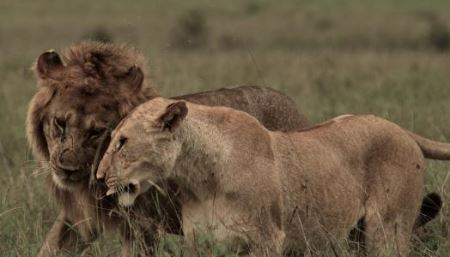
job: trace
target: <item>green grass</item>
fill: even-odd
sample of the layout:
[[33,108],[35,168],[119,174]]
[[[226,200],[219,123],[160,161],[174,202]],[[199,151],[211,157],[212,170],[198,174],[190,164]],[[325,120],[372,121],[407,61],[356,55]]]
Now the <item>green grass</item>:
[[[0,180],[0,256],[35,256],[56,214],[55,208],[47,194],[43,176],[33,171],[35,166],[26,143],[24,125],[27,104],[35,90],[35,82],[29,68],[39,53],[51,48],[58,49],[78,41],[99,27],[104,27],[115,42],[127,42],[142,50],[148,58],[151,78],[164,96],[170,96],[240,84],[268,85],[284,92],[292,97],[311,121],[318,122],[343,113],[372,113],[389,119],[415,132],[433,139],[450,142],[450,53],[435,51],[430,41],[430,30],[435,20],[445,25],[450,25],[450,2],[443,0],[421,1],[359,1],[355,0],[335,1],[328,0],[311,1],[267,1],[263,0],[214,2],[197,0],[193,1],[105,1],[22,1],[4,0],[0,5]],[[450,256],[449,224],[450,204],[448,180],[449,163],[429,161],[427,176],[427,190],[441,192],[446,204],[441,216],[419,234],[423,242],[416,242],[413,256]],[[175,49],[171,40],[177,28],[177,21],[192,10],[199,10],[204,16],[206,41],[199,49]],[[116,240],[112,236],[93,244],[93,256],[116,256],[120,251]]]

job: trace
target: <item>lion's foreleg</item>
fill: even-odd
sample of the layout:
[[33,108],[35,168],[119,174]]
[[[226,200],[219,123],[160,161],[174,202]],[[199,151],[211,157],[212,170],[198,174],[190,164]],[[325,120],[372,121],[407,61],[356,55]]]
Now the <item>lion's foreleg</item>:
[[38,257],[47,257],[54,256],[62,251],[73,252],[80,251],[88,247],[89,243],[95,240],[96,236],[86,237],[81,237],[79,233],[73,228],[67,218],[61,211],[55,222],[50,230],[47,234],[46,238],[39,252]]

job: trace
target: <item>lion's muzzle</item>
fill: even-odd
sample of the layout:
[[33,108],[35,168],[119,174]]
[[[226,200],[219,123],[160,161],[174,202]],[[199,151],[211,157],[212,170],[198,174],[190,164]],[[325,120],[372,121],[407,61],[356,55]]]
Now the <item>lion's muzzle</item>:
[[89,172],[81,170],[73,170],[57,169],[55,172],[58,177],[63,180],[66,181],[76,182],[81,180],[85,178],[89,175]]
[[68,149],[64,149],[59,155],[57,159],[57,167],[63,170],[74,171],[80,170],[80,163],[76,154],[73,150]]
[[53,166],[55,175],[57,176],[61,183],[67,184],[75,183],[81,181],[89,176],[89,169],[85,168],[84,162],[79,160],[74,150],[67,148],[58,153],[55,154],[54,158],[52,158]]

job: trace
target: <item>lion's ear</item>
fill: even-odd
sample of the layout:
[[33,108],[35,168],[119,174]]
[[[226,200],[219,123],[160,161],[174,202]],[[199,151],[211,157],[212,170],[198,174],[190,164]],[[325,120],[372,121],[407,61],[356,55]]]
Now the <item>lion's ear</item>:
[[123,82],[125,83],[128,88],[128,90],[132,89],[132,92],[138,92],[141,90],[144,78],[144,74],[140,67],[136,65],[133,66],[129,68],[129,69],[123,78]]
[[64,65],[60,57],[55,51],[51,50],[48,51],[43,53],[38,57],[38,58],[35,66],[34,69],[38,77],[44,79],[49,78],[53,79],[57,79],[59,76],[61,72],[64,67]]
[[178,101],[167,106],[167,107],[164,113],[158,118],[158,123],[162,125],[161,126],[163,130],[168,130],[172,132],[179,126],[181,122],[186,116],[188,112],[188,109],[185,102],[183,101]]

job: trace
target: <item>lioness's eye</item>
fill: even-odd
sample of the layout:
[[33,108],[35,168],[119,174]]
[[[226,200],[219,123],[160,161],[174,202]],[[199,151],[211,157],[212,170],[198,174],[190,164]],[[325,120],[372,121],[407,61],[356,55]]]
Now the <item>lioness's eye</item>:
[[126,143],[127,139],[127,138],[123,136],[121,136],[118,143],[117,143],[115,147],[117,152],[118,151],[123,147],[123,145]]

